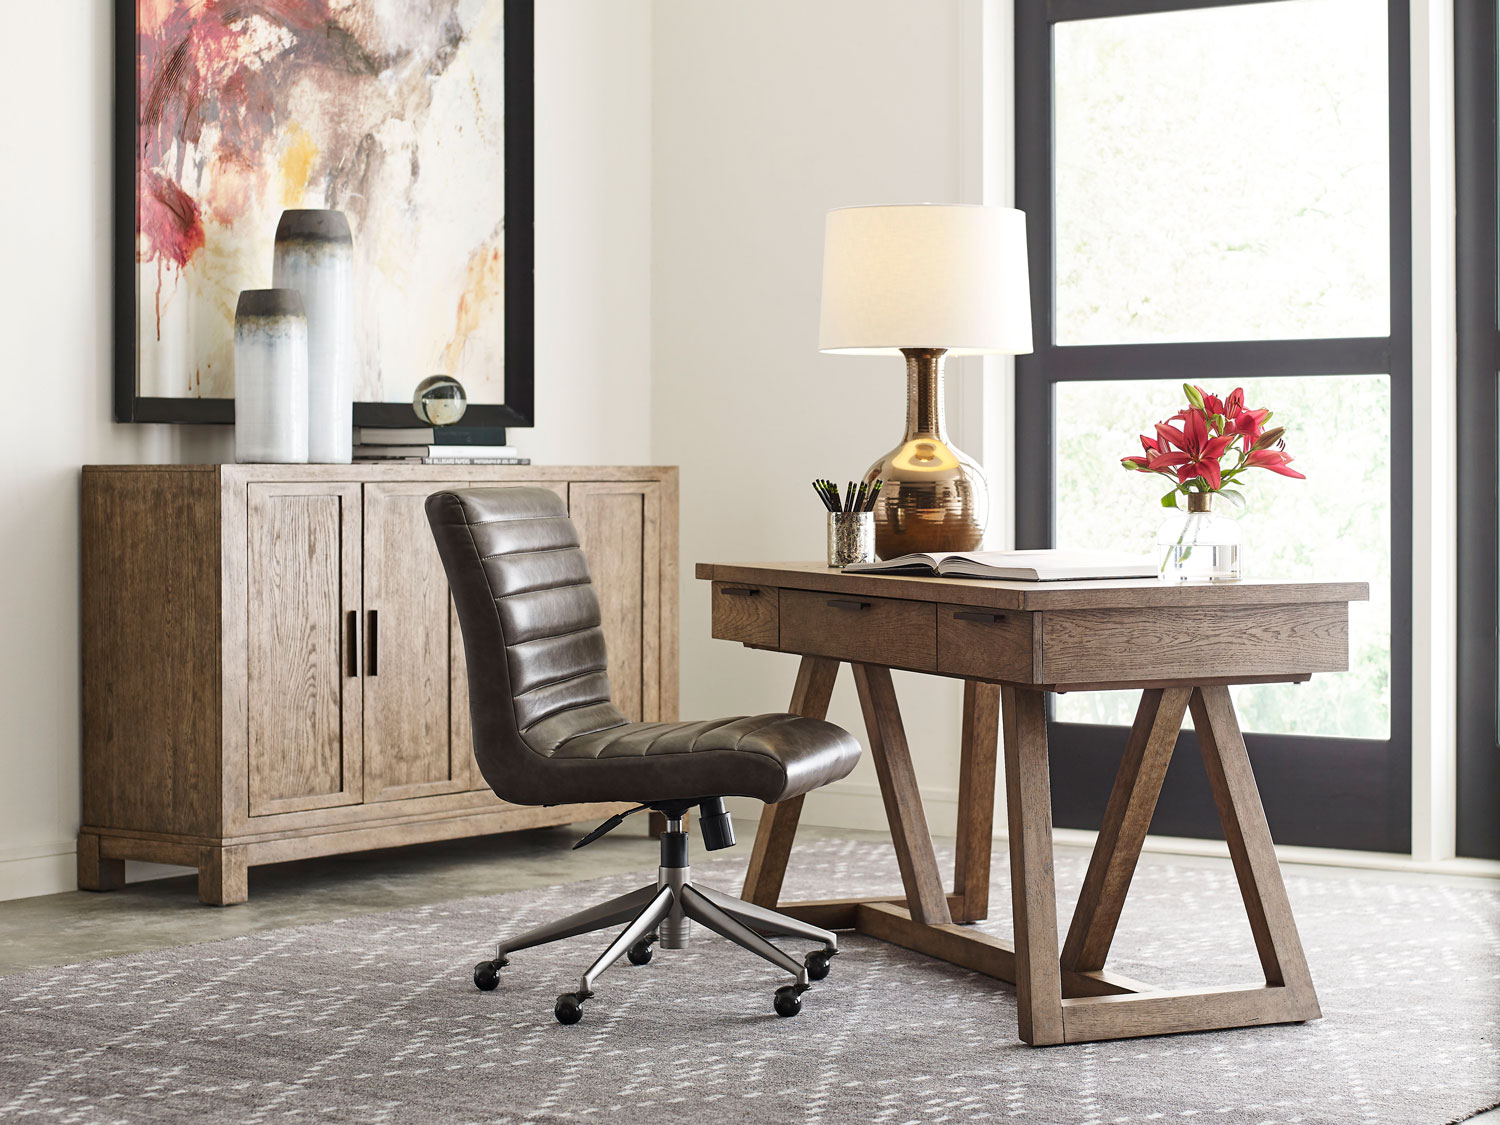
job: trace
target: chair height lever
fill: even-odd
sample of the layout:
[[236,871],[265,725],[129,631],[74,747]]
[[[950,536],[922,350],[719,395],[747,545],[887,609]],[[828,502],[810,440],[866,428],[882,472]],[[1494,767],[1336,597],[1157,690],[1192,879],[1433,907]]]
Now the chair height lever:
[[642,811],[651,806],[645,805],[640,805],[636,807],[614,815],[591,831],[573,845],[571,849],[576,850],[597,840],[623,823],[627,817],[637,812]]

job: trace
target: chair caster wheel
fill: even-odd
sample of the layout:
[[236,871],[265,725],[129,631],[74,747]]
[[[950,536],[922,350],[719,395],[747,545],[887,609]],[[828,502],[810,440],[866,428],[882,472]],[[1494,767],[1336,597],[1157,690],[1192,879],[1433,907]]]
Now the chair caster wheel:
[[645,965],[652,960],[653,952],[651,947],[652,939],[643,939],[630,946],[627,952],[628,959],[632,965],[641,966]]
[[575,993],[563,993],[557,999],[554,1010],[554,1014],[559,1023],[565,1025],[572,1025],[578,1023],[582,1017],[581,1001]]
[[818,981],[825,979],[829,975],[832,958],[836,953],[826,950],[816,950],[806,955],[804,963],[809,980]]
[[798,989],[793,984],[776,989],[774,1008],[777,1015],[784,1018],[795,1016],[801,1011],[802,1003]]
[[473,972],[473,980],[476,987],[482,991],[490,991],[495,989],[499,982],[499,967],[494,961],[482,961],[475,966]]

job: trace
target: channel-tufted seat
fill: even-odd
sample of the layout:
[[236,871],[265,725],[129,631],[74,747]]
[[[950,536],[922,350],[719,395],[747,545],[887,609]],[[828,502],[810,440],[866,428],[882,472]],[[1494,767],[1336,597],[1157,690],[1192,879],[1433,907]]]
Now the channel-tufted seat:
[[521,804],[623,801],[646,803],[735,795],[776,803],[846,776],[857,762],[860,746],[847,732],[827,722],[783,713],[670,723],[633,723],[611,703],[599,609],[577,533],[561,497],[546,488],[516,487],[443,491],[429,496],[425,507],[452,588],[465,644],[475,755],[485,779],[502,799]]

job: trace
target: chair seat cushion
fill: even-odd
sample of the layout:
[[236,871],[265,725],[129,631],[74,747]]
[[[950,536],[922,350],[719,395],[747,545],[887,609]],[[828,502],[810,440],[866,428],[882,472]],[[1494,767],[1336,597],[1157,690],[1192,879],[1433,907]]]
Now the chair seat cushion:
[[717,796],[740,795],[775,803],[847,776],[857,761],[861,746],[848,732],[828,722],[782,712],[691,722],[628,723],[579,735],[558,745],[540,766],[549,776],[549,803],[632,800],[638,803]]

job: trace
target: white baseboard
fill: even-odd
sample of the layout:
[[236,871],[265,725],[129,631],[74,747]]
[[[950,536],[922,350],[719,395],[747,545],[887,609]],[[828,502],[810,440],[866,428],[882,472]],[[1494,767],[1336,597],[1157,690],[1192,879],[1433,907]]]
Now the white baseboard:
[[[0,850],[0,901],[77,891],[76,844],[73,839]],[[151,863],[126,861],[126,882],[137,882],[194,873],[194,869]]]
[[0,901],[51,894],[76,889],[76,845],[70,840],[0,850]]

